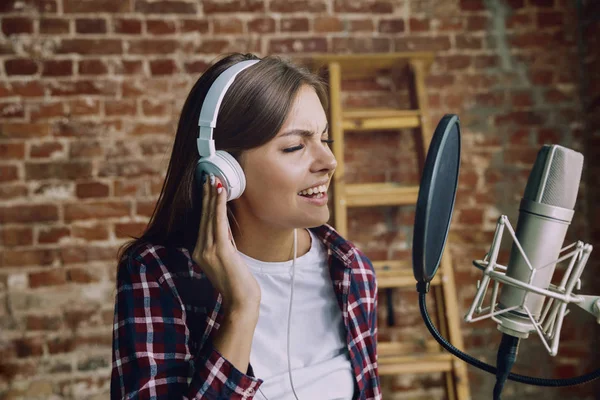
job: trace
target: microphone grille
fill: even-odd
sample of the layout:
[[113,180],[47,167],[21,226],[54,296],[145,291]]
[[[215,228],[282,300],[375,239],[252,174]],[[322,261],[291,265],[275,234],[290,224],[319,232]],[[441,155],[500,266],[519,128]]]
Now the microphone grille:
[[575,205],[581,178],[584,158],[582,154],[573,150],[557,145],[544,145],[539,152],[529,177],[525,191],[524,198],[544,204],[573,210]]

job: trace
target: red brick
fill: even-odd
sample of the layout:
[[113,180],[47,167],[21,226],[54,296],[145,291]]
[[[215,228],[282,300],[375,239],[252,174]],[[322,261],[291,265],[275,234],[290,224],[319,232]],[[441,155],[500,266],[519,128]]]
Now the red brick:
[[143,233],[146,228],[147,223],[136,223],[133,222],[129,223],[119,223],[115,224],[115,234],[117,238],[140,237]]
[[464,11],[483,11],[485,10],[485,6],[483,1],[479,0],[460,0],[460,8]]
[[139,201],[138,199],[137,203],[136,212],[136,216],[151,217],[154,211],[156,203],[155,201]]
[[468,35],[456,35],[456,49],[462,49],[477,50],[483,48],[483,40],[481,37],[477,37]]
[[139,60],[121,60],[121,63],[117,65],[115,73],[119,74],[128,75],[135,75],[143,73],[143,62]]
[[76,193],[78,198],[89,198],[108,197],[109,193],[109,186],[103,183],[99,182],[87,182],[83,183],[76,183]]
[[564,14],[560,12],[539,12],[537,15],[537,24],[539,28],[554,28],[562,26],[564,22],[563,20]]
[[25,115],[25,110],[24,112],[23,104],[19,103],[0,103],[0,117],[6,119],[13,118],[17,118],[22,119]]
[[[57,253],[55,249],[27,249],[23,250],[5,249],[0,254],[1,266],[6,267],[42,266],[48,266],[53,264],[56,259]],[[32,283],[30,275],[30,287],[35,287]]]
[[32,143],[30,150],[30,157],[35,158],[49,158],[53,157],[56,152],[59,156],[64,150],[64,147],[62,143],[58,142],[51,142],[39,143]]
[[478,69],[482,69],[495,68],[499,66],[500,62],[498,55],[494,54],[495,55],[477,55],[473,57],[473,61],[474,67]]
[[570,100],[573,96],[569,96],[561,91],[557,89],[551,88],[546,91],[544,95],[544,99],[545,99],[547,103],[553,104],[560,103]]
[[410,18],[409,21],[409,28],[411,32],[425,32],[430,30],[430,20],[428,19],[416,18]]
[[85,268],[79,268],[75,267],[67,270],[67,280],[71,282],[78,283],[87,283],[98,282],[99,278],[89,270]]
[[217,54],[222,53],[226,50],[230,43],[228,40],[212,39],[203,40],[197,50],[201,53]]
[[59,227],[53,226],[49,227],[41,227],[39,231],[38,238],[38,243],[43,244],[50,244],[59,243],[61,239],[65,238],[70,236],[70,229],[67,227]]
[[141,20],[137,19],[119,18],[114,20],[114,29],[115,33],[124,34],[141,34],[141,28],[142,24]]
[[32,163],[25,163],[26,180],[63,179],[70,180],[74,179],[91,177],[92,169],[91,163],[87,162],[54,162]]
[[516,107],[529,107],[533,105],[533,100],[529,91],[520,91],[513,93],[511,96],[511,101],[513,106]]
[[151,1],[139,0],[135,2],[135,11],[138,12],[150,14],[185,14],[192,15],[197,13],[197,5],[194,3],[190,3],[182,1],[171,0],[167,1]]
[[185,19],[180,21],[180,31],[183,33],[196,32],[203,33],[207,33],[209,29],[208,21],[196,19],[188,20]]
[[437,52],[449,50],[451,47],[450,37],[446,36],[437,36],[433,37],[427,36],[414,37],[406,36],[407,37],[396,38],[394,41],[394,47],[396,51],[432,51]]
[[29,18],[19,17],[6,17],[2,19],[2,32],[8,36],[16,34],[28,34],[34,33],[33,20]]
[[5,227],[0,232],[0,237],[2,241],[0,245],[7,247],[25,246],[33,244],[33,230],[29,227],[25,227],[11,228]]
[[380,20],[378,31],[384,33],[399,33],[405,31],[405,21],[402,19],[390,19],[386,20]]
[[44,87],[41,82],[35,81],[28,81],[24,82],[12,81],[12,89],[14,94],[25,97],[41,97],[45,95],[45,91]]
[[348,13],[364,13],[385,14],[389,14],[393,13],[394,9],[392,2],[383,0],[383,1],[374,0],[366,1],[356,2],[352,0],[334,0],[334,8],[335,12]]
[[14,181],[18,179],[19,178],[18,174],[18,170],[17,166],[13,165],[0,165],[0,182],[5,182]]
[[35,222],[37,223],[46,221],[49,222],[58,220],[58,210],[56,206],[52,205],[14,205],[10,206],[0,206],[0,223],[24,223]]
[[[346,52],[348,51],[357,53],[380,52],[389,52],[391,48],[391,40],[388,38],[354,37],[334,37],[332,41],[332,47],[331,51],[336,52]],[[325,52],[324,48],[320,52]]]
[[271,33],[275,32],[275,19],[268,17],[259,17],[248,21],[248,31],[251,33]]
[[144,115],[149,116],[163,116],[171,114],[171,110],[168,103],[163,102],[165,101],[145,99],[142,102],[142,108]]
[[89,59],[85,60],[80,60],[78,63],[78,71],[80,75],[104,75],[108,73],[108,68],[103,60],[95,59]]
[[356,20],[349,20],[349,30],[352,32],[372,32],[374,29],[374,24],[372,19],[360,19]]
[[[205,0],[202,2],[204,14],[207,15],[217,13],[228,13],[251,12],[258,12],[265,11],[265,2],[262,0],[249,0],[240,2],[235,0]],[[276,11],[272,3],[271,8],[272,11]],[[305,9],[301,10],[305,12]],[[275,7],[277,7],[276,3]]]
[[516,28],[522,28],[531,25],[533,20],[529,14],[514,13],[507,17],[507,23],[506,21],[507,28],[511,29]]
[[34,104],[36,103],[30,105],[30,112],[29,110],[31,120],[34,121],[42,119],[46,119],[54,117],[65,116],[64,106],[62,102],[50,102],[52,103],[40,104]]
[[129,54],[169,54],[177,52],[179,48],[178,46],[179,42],[173,39],[144,39],[140,40],[130,41]]
[[84,226],[72,225],[72,236],[75,238],[80,238],[89,241],[108,240],[109,236],[109,231],[107,226],[102,224],[97,224],[90,226]]
[[94,55],[115,55],[123,53],[122,41],[118,39],[63,39],[56,50],[56,54],[71,54]]
[[287,18],[281,20],[280,25],[281,32],[308,32],[309,26],[308,18]]
[[85,115],[98,115],[100,112],[100,101],[96,99],[86,98],[80,98],[69,101],[69,106],[71,115],[76,115],[80,116]]
[[56,337],[47,341],[48,350],[50,354],[68,353],[74,350],[75,346],[73,337]]
[[75,27],[76,33],[87,34],[92,34],[107,33],[107,25],[105,19],[95,18],[79,18],[75,20]]
[[99,157],[104,155],[104,149],[98,141],[81,140],[76,142],[72,142],[70,147],[69,158],[71,159],[88,158],[92,158]]
[[184,67],[185,72],[187,73],[191,73],[195,74],[202,73],[208,69],[209,65],[207,62],[201,60],[197,60],[199,61],[185,62]]
[[272,39],[269,43],[269,53],[288,53],[303,52],[307,53],[316,52],[327,52],[327,42],[326,38],[304,38],[296,40],[288,39]]
[[513,10],[517,10],[525,7],[525,0],[506,0],[508,6],[512,8]]
[[40,337],[31,337],[31,336],[13,340],[14,346],[16,350],[17,357],[21,358],[35,356],[35,357],[43,355],[43,346],[44,340]]
[[535,7],[545,7],[549,8],[554,7],[555,3],[555,0],[529,0],[530,5],[531,5]]
[[70,31],[70,19],[57,18],[41,17],[39,24],[40,34],[68,34]]
[[455,16],[448,16],[446,17],[440,17],[437,19],[439,24],[437,28],[441,32],[459,31],[463,31],[464,27],[463,18]]
[[550,86],[554,81],[554,72],[550,70],[535,70],[531,72],[531,79],[533,84],[544,86]]
[[172,75],[178,72],[178,68],[175,60],[168,59],[166,60],[153,60],[149,62],[150,66],[150,71],[152,76],[157,76]]
[[5,60],[4,65],[5,71],[7,75],[35,75],[38,71],[38,66],[37,62],[31,59],[19,58],[21,59],[11,59]]
[[129,216],[131,212],[131,207],[128,201],[95,201],[93,202],[65,204],[64,209],[64,215],[65,221],[96,219],[124,217]]
[[484,31],[487,29],[489,21],[487,17],[483,16],[477,16],[479,15],[475,16],[468,16],[467,19],[467,30],[470,31],[476,32],[480,31]]
[[14,184],[10,185],[6,184],[0,185],[0,199],[5,200],[9,200],[16,199],[21,197],[25,197],[28,193],[28,187],[23,184]]
[[176,32],[175,21],[171,20],[146,20],[146,31],[151,34],[157,35],[172,34]]
[[126,115],[133,116],[137,114],[137,106],[135,101],[131,100],[117,100],[107,99],[104,106],[105,112],[107,116],[111,116]]
[[91,245],[89,244],[82,247],[66,247],[61,249],[61,259],[64,264],[88,263],[94,261],[112,261],[116,260],[117,254],[116,249],[109,247],[103,247],[96,245]]
[[468,68],[471,64],[471,57],[466,55],[454,55],[450,56],[447,56],[443,58],[447,70],[451,71],[464,69]]
[[0,143],[0,160],[17,160],[25,158],[25,143]]
[[63,11],[66,13],[80,13],[84,14],[97,13],[122,13],[131,12],[130,2],[119,0],[63,0]]
[[54,96],[70,96],[93,95],[116,95],[117,91],[117,83],[110,81],[88,80],[78,80],[76,81],[54,81],[53,85],[50,89],[50,94]]
[[42,315],[26,315],[26,329],[29,331],[56,331],[62,328],[62,322],[61,318],[56,316]]
[[549,128],[539,128],[537,135],[537,146],[541,146],[545,144],[556,144],[561,142],[562,136],[560,133],[553,129]]
[[42,65],[42,76],[69,76],[73,75],[73,62],[70,60],[45,60]]

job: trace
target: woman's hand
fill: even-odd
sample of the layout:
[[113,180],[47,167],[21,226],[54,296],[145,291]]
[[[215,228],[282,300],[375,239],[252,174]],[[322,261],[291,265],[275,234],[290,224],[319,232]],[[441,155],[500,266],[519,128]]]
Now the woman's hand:
[[[258,316],[261,294],[259,285],[246,264],[238,255],[229,232],[226,204],[227,193],[217,178],[212,173],[203,185],[202,206],[202,213],[197,242],[191,258],[199,265],[217,291],[222,294],[225,308],[230,313],[248,314]],[[219,188],[222,193],[217,193]]]

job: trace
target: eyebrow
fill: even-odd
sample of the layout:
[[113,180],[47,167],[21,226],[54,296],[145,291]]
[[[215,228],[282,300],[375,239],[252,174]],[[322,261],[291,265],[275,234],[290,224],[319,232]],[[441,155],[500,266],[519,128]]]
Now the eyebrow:
[[[306,130],[302,129],[294,129],[287,131],[280,135],[279,137],[285,137],[293,135],[298,135],[302,137],[310,137],[314,136],[315,132],[313,131]],[[328,129],[328,124],[326,124],[324,129],[322,133],[321,134],[325,133]]]

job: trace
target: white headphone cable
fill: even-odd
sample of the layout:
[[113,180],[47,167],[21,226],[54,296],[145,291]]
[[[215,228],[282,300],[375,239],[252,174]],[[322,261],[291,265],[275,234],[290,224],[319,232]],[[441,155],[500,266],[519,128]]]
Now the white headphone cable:
[[294,229],[294,254],[292,266],[292,271],[291,290],[289,310],[288,318],[287,337],[287,348],[288,368],[288,372],[290,383],[295,399],[299,400],[296,392],[294,387],[291,370],[290,345],[291,339],[291,327],[292,309],[294,289],[295,269],[295,265],[297,254],[297,231],[298,230]]

